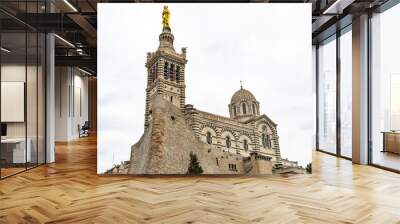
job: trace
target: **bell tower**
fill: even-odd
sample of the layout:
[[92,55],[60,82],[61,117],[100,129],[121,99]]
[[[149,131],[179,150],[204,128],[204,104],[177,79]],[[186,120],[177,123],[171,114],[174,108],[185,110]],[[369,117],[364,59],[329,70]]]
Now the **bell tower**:
[[146,65],[147,71],[146,105],[145,116],[145,130],[148,126],[152,115],[152,98],[160,94],[163,98],[177,107],[183,110],[185,105],[185,66],[187,62],[186,57],[186,48],[181,48],[181,53],[177,53],[174,48],[174,36],[171,31],[169,24],[170,13],[167,6],[165,6],[162,15],[162,24],[163,26],[161,34],[159,36],[159,46],[156,51],[147,53]]

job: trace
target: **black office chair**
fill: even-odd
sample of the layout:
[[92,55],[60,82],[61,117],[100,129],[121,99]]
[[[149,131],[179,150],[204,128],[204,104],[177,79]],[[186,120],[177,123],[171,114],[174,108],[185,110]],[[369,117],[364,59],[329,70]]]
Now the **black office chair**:
[[83,126],[79,128],[79,138],[82,137],[87,137],[89,134],[90,124],[89,126],[89,121],[85,121],[85,122]]

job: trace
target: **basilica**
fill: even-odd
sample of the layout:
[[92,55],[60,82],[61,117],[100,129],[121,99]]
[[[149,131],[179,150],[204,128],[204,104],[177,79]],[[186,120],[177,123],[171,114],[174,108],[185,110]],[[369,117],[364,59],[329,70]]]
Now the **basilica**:
[[147,79],[144,133],[138,142],[131,147],[131,157],[122,168],[115,169],[115,172],[133,174],[186,174],[189,164],[190,154],[195,154],[205,174],[267,174],[287,172],[304,173],[304,169],[294,162],[281,158],[277,124],[266,115],[260,113],[261,109],[260,104],[252,93],[241,86],[232,96],[228,107],[230,117],[213,114],[196,108],[185,101],[185,67],[188,61],[186,55],[187,49],[182,47],[181,52],[176,52],[174,46],[174,38],[169,23],[169,9],[164,6],[163,19],[163,28],[159,38],[159,47],[155,52],[147,53],[146,65],[147,71]]

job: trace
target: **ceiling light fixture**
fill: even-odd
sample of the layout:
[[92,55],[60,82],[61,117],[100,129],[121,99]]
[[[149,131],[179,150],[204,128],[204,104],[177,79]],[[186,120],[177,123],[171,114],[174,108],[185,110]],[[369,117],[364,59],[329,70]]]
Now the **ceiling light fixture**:
[[1,49],[0,47],[1,51],[3,51],[7,53],[10,53],[12,51],[4,47],[1,47]]
[[56,34],[53,35],[65,43],[73,48],[75,48],[75,45],[65,39],[60,36]]
[[93,74],[85,70],[80,68],[79,66],[78,69],[79,70],[84,73],[90,76],[94,75]]
[[327,8],[322,14],[326,15],[327,14],[342,14],[344,9],[354,2],[356,0],[337,0]]
[[64,0],[64,3],[68,5],[74,12],[78,12],[78,11],[68,0]]

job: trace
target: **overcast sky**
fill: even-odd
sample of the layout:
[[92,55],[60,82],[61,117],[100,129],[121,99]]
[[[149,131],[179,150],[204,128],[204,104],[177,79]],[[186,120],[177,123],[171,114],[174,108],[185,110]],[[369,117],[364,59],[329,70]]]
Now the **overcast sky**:
[[[229,117],[228,105],[234,92],[240,88],[240,80],[243,80],[243,86],[252,92],[260,103],[260,112],[266,114],[277,124],[282,157],[299,162],[303,166],[311,161],[312,137],[314,132],[311,60],[311,4],[167,4],[171,13],[170,25],[175,38],[174,47],[179,52],[182,47],[187,47],[187,62],[185,75],[186,87],[186,104],[193,104],[197,109]],[[164,4],[104,4],[98,4],[98,172],[103,172],[121,161],[129,160],[131,145],[138,141],[143,132],[145,105],[146,71],[145,66],[146,52],[155,51],[159,45],[158,37],[162,30],[161,17]]]

